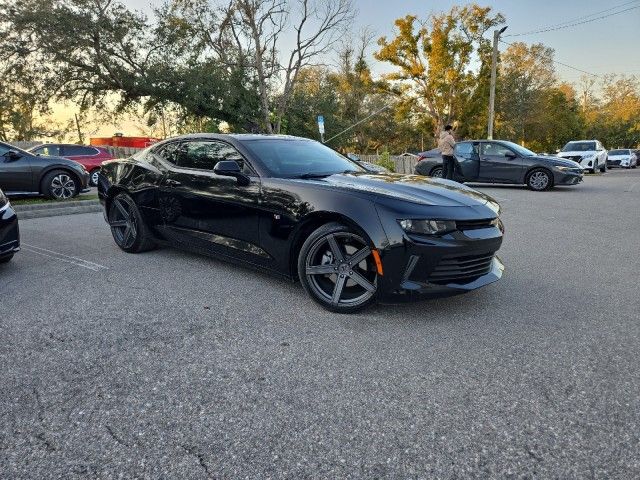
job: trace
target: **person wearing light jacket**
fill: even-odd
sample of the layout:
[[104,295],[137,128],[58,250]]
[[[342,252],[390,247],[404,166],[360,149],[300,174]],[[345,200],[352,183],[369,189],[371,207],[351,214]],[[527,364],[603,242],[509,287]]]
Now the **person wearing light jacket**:
[[446,125],[440,136],[438,143],[438,148],[440,149],[443,161],[443,178],[452,180],[454,179],[455,165],[455,158],[453,155],[455,144],[455,140],[451,132],[453,127],[450,125]]

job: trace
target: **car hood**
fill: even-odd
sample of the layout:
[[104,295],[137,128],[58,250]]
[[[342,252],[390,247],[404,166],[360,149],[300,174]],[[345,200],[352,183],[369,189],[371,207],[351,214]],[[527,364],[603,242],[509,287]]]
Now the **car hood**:
[[321,179],[303,180],[299,181],[316,183],[338,189],[379,195],[424,205],[458,207],[483,205],[489,207],[498,215],[500,208],[498,202],[489,196],[453,181],[416,175],[391,173],[369,174],[355,173],[357,174],[336,174]]
[[559,152],[558,155],[559,157],[572,156],[578,156],[583,157],[596,155],[598,153],[595,151],[569,151],[565,152]]
[[622,154],[618,155],[610,155],[609,154],[608,159],[627,159],[632,157],[632,155],[630,154]]
[[534,157],[528,157],[537,160],[553,165],[558,166],[564,166],[572,168],[582,168],[580,164],[572,160],[559,157],[542,155],[538,155]]

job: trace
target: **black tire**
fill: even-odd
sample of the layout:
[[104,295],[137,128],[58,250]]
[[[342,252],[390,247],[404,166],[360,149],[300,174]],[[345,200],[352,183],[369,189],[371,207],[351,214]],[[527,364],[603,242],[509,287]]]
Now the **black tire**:
[[66,200],[77,196],[80,192],[80,183],[75,175],[63,170],[53,170],[45,175],[41,183],[41,191],[47,198],[58,200]]
[[0,258],[0,264],[4,264],[9,262],[13,257],[13,254],[10,254],[10,255]]
[[97,186],[97,175],[99,174],[100,170],[100,168],[96,168],[90,171],[90,175],[89,184],[94,187]]
[[551,173],[547,170],[543,168],[538,168],[533,170],[528,174],[526,179],[526,183],[529,188],[534,191],[543,191],[547,190],[553,186],[553,177]]
[[591,173],[594,174],[596,174],[599,167],[598,166],[598,160],[595,160],[594,163],[592,170],[591,168]]
[[600,172],[602,173],[606,173],[608,168],[607,169],[607,164],[605,159],[604,165],[600,167]]
[[439,166],[437,166],[432,169],[430,173],[430,176],[436,178],[442,178],[443,176],[443,168]]
[[363,309],[377,301],[378,295],[378,274],[369,243],[363,234],[339,223],[329,223],[318,228],[307,238],[302,247],[298,259],[298,274],[303,287],[313,300],[326,309],[339,313],[352,313]]
[[135,203],[131,197],[124,193],[119,193],[110,203],[108,215],[108,220],[115,243],[124,251],[130,253],[139,253],[153,249],[157,247],[143,221],[139,211]]

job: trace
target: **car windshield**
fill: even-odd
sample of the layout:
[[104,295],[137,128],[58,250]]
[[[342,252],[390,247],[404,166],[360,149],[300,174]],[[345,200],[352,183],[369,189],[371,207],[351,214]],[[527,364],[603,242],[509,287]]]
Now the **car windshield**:
[[500,142],[505,145],[516,151],[520,156],[534,156],[537,154],[536,153],[530,150],[515,143],[507,141],[503,141],[505,142]]
[[300,139],[265,139],[261,140],[250,140],[243,144],[259,159],[267,170],[276,177],[288,178],[321,177],[343,172],[366,172],[359,165],[329,148],[315,141]]
[[595,142],[568,142],[564,147],[561,152],[566,152],[577,151],[581,152],[586,151],[595,151],[596,147]]
[[629,155],[630,153],[630,151],[625,149],[621,149],[617,150],[612,150],[607,153],[610,155]]

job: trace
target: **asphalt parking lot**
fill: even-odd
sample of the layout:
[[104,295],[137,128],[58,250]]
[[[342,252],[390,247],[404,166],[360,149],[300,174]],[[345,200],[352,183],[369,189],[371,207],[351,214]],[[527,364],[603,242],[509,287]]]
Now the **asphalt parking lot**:
[[538,193],[515,187],[480,187],[502,202],[506,236],[500,255],[507,267],[502,281],[464,296],[402,305],[383,305],[351,317],[323,311],[306,296],[300,286],[227,263],[166,248],[134,256],[118,250],[100,213],[26,220],[21,223],[23,251],[0,270],[0,478],[459,478],[463,477],[572,478],[640,478],[640,170],[618,171],[587,177],[582,185]]

